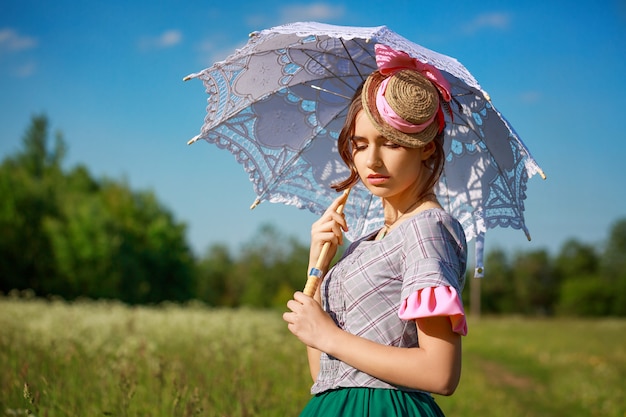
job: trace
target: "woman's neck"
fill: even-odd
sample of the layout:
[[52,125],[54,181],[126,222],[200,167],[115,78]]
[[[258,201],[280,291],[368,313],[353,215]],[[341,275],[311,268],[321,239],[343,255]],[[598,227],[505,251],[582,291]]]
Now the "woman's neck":
[[408,203],[397,203],[393,204],[387,200],[383,201],[385,223],[378,236],[377,239],[381,239],[383,237],[402,222],[413,215],[425,210],[433,208],[441,208],[434,192],[431,190],[422,194]]
[[405,199],[402,201],[393,201],[389,199],[384,199],[383,202],[385,225],[390,226],[392,225],[402,218],[419,211],[422,206],[437,201],[435,194],[432,190],[424,192],[413,198],[409,199]]

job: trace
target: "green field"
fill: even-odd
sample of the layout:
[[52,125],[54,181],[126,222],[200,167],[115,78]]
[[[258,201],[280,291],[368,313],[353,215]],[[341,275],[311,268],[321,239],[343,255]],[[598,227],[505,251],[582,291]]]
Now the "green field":
[[[0,297],[0,415],[75,416],[296,416],[308,399],[310,385],[304,349],[288,332],[278,311],[210,309],[200,305],[145,307],[130,307],[114,302],[84,302],[68,303]],[[447,416],[587,416],[626,417],[626,320],[482,318],[469,321],[470,332],[464,341],[464,362],[462,382],[452,397],[436,397]]]

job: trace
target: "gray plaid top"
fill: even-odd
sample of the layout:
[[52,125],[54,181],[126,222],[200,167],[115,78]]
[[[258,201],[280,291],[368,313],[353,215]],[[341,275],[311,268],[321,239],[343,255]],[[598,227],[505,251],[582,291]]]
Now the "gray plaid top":
[[[460,296],[464,281],[467,246],[463,230],[459,222],[441,209],[431,209],[419,213],[402,223],[381,240],[373,240],[376,233],[364,237],[351,244],[339,262],[331,269],[323,280],[321,289],[322,305],[339,327],[348,332],[382,344],[401,347],[415,347],[419,345],[415,322],[401,320],[397,315],[402,302],[413,292],[426,287],[453,286]],[[319,376],[311,389],[312,394],[342,387],[400,388],[366,374],[322,352]]]

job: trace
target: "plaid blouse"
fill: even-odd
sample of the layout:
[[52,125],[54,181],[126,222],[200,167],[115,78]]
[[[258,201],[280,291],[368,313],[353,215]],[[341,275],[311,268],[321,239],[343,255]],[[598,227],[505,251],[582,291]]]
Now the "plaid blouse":
[[[337,264],[328,272],[321,285],[322,305],[340,328],[348,332],[382,344],[400,347],[415,347],[419,345],[416,325],[413,320],[405,321],[399,318],[398,311],[403,301],[414,292],[427,287],[452,286],[460,296],[464,281],[467,257],[467,245],[463,230],[459,222],[441,209],[430,209],[419,213],[403,222],[381,240],[374,240],[376,232],[352,243]],[[399,388],[360,371],[322,352],[319,376],[311,389],[312,394],[343,387]]]

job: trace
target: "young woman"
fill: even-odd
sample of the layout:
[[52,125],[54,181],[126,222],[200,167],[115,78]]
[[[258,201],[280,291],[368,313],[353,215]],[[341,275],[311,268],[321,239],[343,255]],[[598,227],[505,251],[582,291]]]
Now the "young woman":
[[[340,153],[353,174],[335,188],[342,190],[361,180],[371,193],[383,200],[385,225],[381,230],[353,242],[336,265],[329,270],[313,299],[297,291],[287,305],[289,311],[284,314],[289,330],[307,346],[314,395],[301,416],[443,416],[430,393],[451,395],[457,387],[461,370],[461,337],[467,330],[460,294],[463,286],[466,263],[466,241],[461,225],[441,208],[434,193],[444,160],[442,145],[445,122],[444,109],[450,97],[448,84],[436,69],[389,48],[376,45],[379,70],[370,75],[355,96],[339,140]],[[335,211],[342,202],[340,196],[312,226],[311,235],[310,264],[315,265],[325,241],[332,244],[324,263],[327,269],[347,228],[346,219]]]

